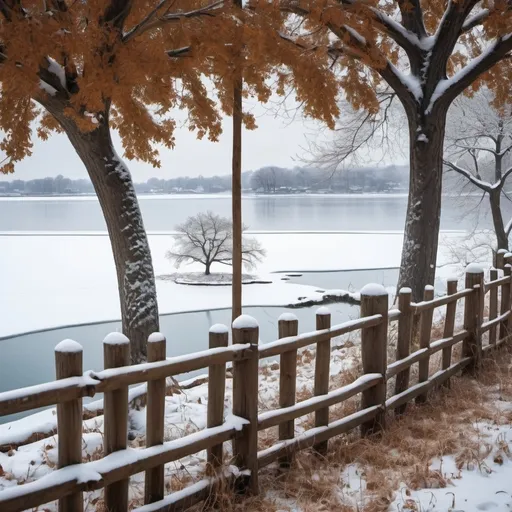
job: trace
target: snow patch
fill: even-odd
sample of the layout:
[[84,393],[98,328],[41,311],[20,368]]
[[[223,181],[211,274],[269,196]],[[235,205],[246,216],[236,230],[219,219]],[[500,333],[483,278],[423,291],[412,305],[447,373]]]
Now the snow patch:
[[387,296],[388,294],[386,290],[383,285],[372,283],[365,285],[360,291],[360,295],[363,296]]
[[219,323],[212,325],[209,330],[210,333],[217,334],[225,334],[229,332],[229,330],[227,326],[223,324]]
[[432,285],[426,285],[424,289],[426,290],[424,291],[434,291],[434,286]]
[[280,315],[278,319],[278,323],[280,321],[288,321],[286,322],[294,321],[298,321],[298,320],[297,316],[292,313],[286,312]]
[[55,348],[55,352],[59,352],[63,353],[65,352],[72,353],[81,352],[83,351],[83,347],[77,342],[73,340],[69,339],[66,339],[57,344]]
[[483,267],[480,264],[476,263],[470,263],[466,268],[466,273],[472,274],[476,274],[483,273],[484,271]]
[[409,287],[402,287],[399,292],[399,294],[410,294],[412,293],[412,289]]
[[324,306],[325,307],[321,307],[316,311],[316,315],[324,316],[325,315],[329,315],[331,314],[329,309],[328,308]]
[[259,325],[256,319],[249,315],[241,315],[233,321],[232,326],[235,329],[255,329],[259,327]]
[[114,332],[110,333],[104,338],[103,343],[106,344],[114,345],[123,344],[127,344],[129,343],[129,339],[123,334],[118,332]]
[[155,332],[151,334],[150,334],[148,338],[148,342],[151,343],[165,342],[166,340],[165,336],[161,333],[159,332]]

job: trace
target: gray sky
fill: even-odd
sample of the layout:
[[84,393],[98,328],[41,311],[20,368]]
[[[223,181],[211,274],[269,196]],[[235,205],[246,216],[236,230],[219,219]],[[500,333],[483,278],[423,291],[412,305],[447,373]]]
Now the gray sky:
[[[229,174],[231,169],[231,118],[225,118],[222,135],[218,142],[212,143],[206,139],[197,140],[196,136],[185,127],[178,127],[175,132],[176,145],[174,150],[161,149],[161,169],[154,168],[150,165],[136,161],[128,162],[134,181],[144,181],[151,177],[169,178],[187,175],[192,176],[202,175],[207,176]],[[306,134],[314,132],[320,125],[310,120],[305,120],[296,112],[295,118],[272,115],[263,106],[255,106],[252,110],[257,119],[258,128],[254,131],[244,131],[243,140],[243,171],[252,170],[268,165],[291,167],[302,164],[297,160],[297,156],[305,154],[303,148],[307,145]],[[54,135],[48,141],[44,142],[35,137],[33,155],[19,164],[14,175],[5,178],[9,179],[22,179],[26,180],[61,174],[71,178],[87,178],[85,169],[65,135]],[[114,133],[114,141],[119,154],[123,154],[119,137]]]

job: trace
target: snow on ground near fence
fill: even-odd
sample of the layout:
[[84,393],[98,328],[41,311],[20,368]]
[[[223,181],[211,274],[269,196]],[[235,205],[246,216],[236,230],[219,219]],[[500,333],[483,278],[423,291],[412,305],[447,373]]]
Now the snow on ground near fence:
[[[7,336],[23,332],[60,326],[120,319],[120,314],[116,275],[108,236],[78,236],[0,236],[0,268],[7,269],[3,274],[0,308],[3,314],[0,326],[0,336]],[[342,234],[324,233],[266,233],[257,235],[268,255],[255,272],[273,283],[244,285],[243,298],[245,306],[282,306],[297,302],[299,297],[317,300],[322,298],[315,287],[281,281],[282,275],[273,273],[281,271],[318,271],[397,267],[401,261],[402,233],[346,233]],[[201,287],[178,285],[170,281],[157,280],[157,286],[160,314],[231,307],[231,290],[227,287]],[[172,244],[171,236],[149,236],[156,275],[174,273],[175,269],[165,257],[166,252]],[[444,233],[441,238],[440,263],[445,263],[450,257],[444,247],[463,236],[459,233]],[[183,271],[198,270],[196,266],[183,267]],[[222,266],[212,271],[225,271],[230,267]]]

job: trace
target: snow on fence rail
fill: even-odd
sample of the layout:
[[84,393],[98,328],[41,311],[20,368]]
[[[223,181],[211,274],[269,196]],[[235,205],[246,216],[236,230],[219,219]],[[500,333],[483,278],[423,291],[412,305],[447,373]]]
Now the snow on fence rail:
[[[448,386],[450,378],[461,371],[478,371],[484,354],[506,342],[512,329],[511,299],[512,283],[511,266],[502,261],[503,278],[494,269],[490,271],[490,282],[484,283],[484,270],[471,266],[467,271],[464,291],[457,291],[457,281],[449,281],[446,297],[434,298],[432,287],[426,287],[423,302],[411,303],[411,291],[405,288],[399,293],[399,308],[388,312],[388,298],[384,289],[374,284],[361,289],[361,318],[332,327],[329,312],[323,307],[316,313],[317,331],[298,335],[298,319],[292,315],[283,315],[279,320],[279,340],[258,347],[258,326],[253,319],[241,318],[232,325],[233,345],[228,346],[228,330],[216,324],[209,332],[210,350],[179,357],[165,358],[166,339],[161,335],[152,335],[148,341],[148,363],[129,366],[129,341],[121,335],[109,335],[104,342],[105,371],[82,373],[82,346],[67,339],[55,348],[57,381],[0,394],[0,416],[57,404],[58,432],[58,469],[37,480],[0,491],[0,511],[7,512],[24,510],[57,500],[61,511],[83,511],[83,492],[103,488],[106,509],[116,512],[128,511],[128,488],[130,476],[145,471],[145,504],[139,512],[182,510],[214,495],[220,480],[236,482],[237,487],[258,492],[258,470],[276,461],[288,467],[297,451],[311,447],[320,454],[326,454],[328,439],[360,427],[363,437],[385,429],[386,413],[393,410],[396,415],[403,415],[409,401],[426,402],[428,391],[440,385]],[[164,443],[164,415],[166,378],[206,367],[209,371],[207,429]],[[360,330],[363,375],[350,384],[334,390],[329,390],[331,338]],[[104,458],[82,464],[82,398],[104,392]],[[183,490],[164,496],[164,464],[207,450],[207,477]],[[132,449],[127,447],[128,385],[148,382],[146,448]],[[259,359],[276,356],[280,358],[279,409],[258,413]],[[296,403],[297,350],[316,345],[314,397]],[[344,402],[361,394],[360,410],[341,419],[330,420],[330,407]],[[224,419],[226,365],[233,363],[233,398],[232,415]],[[269,448],[258,450],[258,431],[279,426],[279,441]],[[398,321],[396,361],[387,364],[388,325]],[[433,311],[446,305],[443,337],[432,342]],[[295,419],[315,413],[315,427],[295,436]],[[223,466],[223,443],[233,442],[234,472]],[[464,299],[464,323],[462,331],[454,332],[457,302]],[[442,356],[441,370],[429,375],[430,356],[441,351]],[[463,343],[461,360],[452,362],[453,346]],[[411,366],[418,363],[418,382],[409,386]],[[396,378],[392,397],[387,397],[387,381]],[[488,318],[484,319],[484,302],[487,292],[489,296]],[[488,344],[483,347],[483,334],[488,332]],[[414,341],[420,348],[410,353]]]

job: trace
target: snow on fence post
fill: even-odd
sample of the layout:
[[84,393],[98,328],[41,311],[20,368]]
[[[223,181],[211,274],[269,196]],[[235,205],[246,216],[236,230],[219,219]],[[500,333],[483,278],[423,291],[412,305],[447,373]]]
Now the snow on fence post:
[[[498,314],[498,288],[499,287],[495,286],[490,289],[489,304],[489,321],[490,321],[496,318]],[[489,331],[489,345],[496,345],[497,333],[497,328],[494,324]],[[498,270],[494,268],[490,270],[490,282],[494,281],[498,279]]]
[[[146,446],[148,447],[163,444],[164,440],[164,423],[165,411],[166,379],[151,380],[147,384],[146,431]],[[153,503],[164,498],[164,465],[159,465],[145,471],[145,491],[144,495],[145,504]],[[147,350],[147,358],[148,362],[154,362],[166,360],[166,339],[164,335],[158,332],[152,334],[148,337]]]
[[[116,390],[105,392],[104,399],[104,452],[105,456],[117,451],[127,448],[128,402],[128,387],[124,386]],[[108,334],[103,342],[104,352],[104,369],[123,367],[130,365],[130,344],[128,338],[122,334],[117,332]],[[128,508],[128,492],[129,478],[105,486],[104,498],[106,509],[110,512],[126,512]]]
[[[511,310],[511,305],[510,298],[511,290],[511,286],[510,281],[502,284],[501,289],[501,301],[500,314],[502,315]],[[506,319],[500,323],[500,327],[499,338],[501,340],[507,337],[508,333],[509,324]],[[512,272],[511,273],[512,267],[509,265],[505,265],[503,269],[504,273],[504,276],[511,276]]]
[[[412,290],[409,288],[402,288],[399,292],[399,304],[400,316],[398,324],[398,334],[396,356],[397,361],[405,358],[409,356],[412,337],[412,326],[413,312],[411,307],[412,295]],[[396,375],[395,390],[395,395],[405,391],[409,388],[410,366]],[[395,409],[395,415],[399,416],[404,414],[408,404],[403,404]]]
[[[433,308],[429,308],[422,311],[420,317],[419,344],[420,349],[429,349],[430,345],[433,316]],[[429,375],[429,366],[430,358],[427,352],[424,358],[421,359],[418,364],[418,383],[427,382]],[[423,301],[431,301],[434,297],[434,287],[430,285],[425,286]],[[427,393],[424,393],[416,397],[416,403],[425,403],[427,400]]]
[[363,370],[364,374],[378,373],[383,376],[381,383],[362,392],[361,409],[364,409],[381,404],[382,409],[376,417],[361,425],[361,433],[363,437],[381,431],[385,426],[386,385],[385,376],[387,368],[387,346],[388,324],[388,295],[383,285],[369,284],[361,289],[361,318],[377,314],[382,315],[382,321],[378,326],[361,329],[361,346]]
[[[316,348],[314,388],[314,395],[319,396],[327,394],[329,390],[330,370],[331,346],[331,339],[327,338],[326,340],[318,342]],[[319,330],[329,329],[331,326],[331,315],[329,311],[326,307],[322,307],[317,310],[316,317],[316,329]],[[329,407],[318,409],[315,413],[315,427],[327,426],[329,423]],[[313,448],[319,455],[327,455],[328,441],[324,441],[313,446]]]
[[[210,428],[222,425],[224,420],[225,380],[226,382],[226,364],[210,365],[208,368],[208,392],[207,415],[207,428]],[[209,335],[209,349],[211,349],[228,346],[228,328],[221,324],[215,324],[210,328]],[[223,443],[207,448],[207,456],[208,470],[212,472],[222,464],[223,456]]]
[[233,414],[249,421],[242,431],[233,441],[234,464],[240,469],[249,471],[243,473],[239,482],[243,492],[248,491],[254,494],[258,494],[258,462],[257,458],[258,446],[258,395],[259,373],[259,355],[258,350],[259,328],[257,321],[248,315],[241,315],[233,321],[232,328],[233,344],[250,344],[247,359],[233,361]]
[[[280,355],[279,405],[281,408],[286,407],[293,406],[296,401],[297,352],[297,350],[291,350]],[[298,335],[298,320],[295,315],[288,313],[284,313],[279,317],[278,324],[278,335],[280,339]],[[294,435],[294,419],[279,424],[279,440],[293,439]],[[289,467],[293,459],[293,455],[289,454],[281,458],[279,462],[282,467]]]
[[471,264],[466,267],[465,287],[473,289],[473,293],[465,298],[464,319],[464,328],[469,331],[469,336],[463,341],[463,357],[473,357],[472,362],[464,369],[463,373],[468,373],[473,372],[480,367],[482,352],[481,326],[483,321],[484,291],[484,272],[482,267],[477,264]]
[[[446,310],[443,334],[444,339],[452,337],[454,333],[455,320],[457,304],[457,301],[453,301],[446,305]],[[443,349],[442,354],[442,369],[445,370],[451,366],[452,354],[452,345]],[[458,282],[457,278],[452,278],[447,280],[447,296],[457,293]],[[447,379],[442,385],[450,389],[450,379]]]
[[[80,464],[82,460],[82,400],[78,399],[57,404],[58,463],[59,468],[75,464]],[[78,343],[71,340],[63,340],[55,348],[56,379],[63,379],[71,377],[82,376],[83,372],[83,347]],[[58,506],[59,512],[79,512],[83,510],[83,496],[81,491],[59,499]]]

